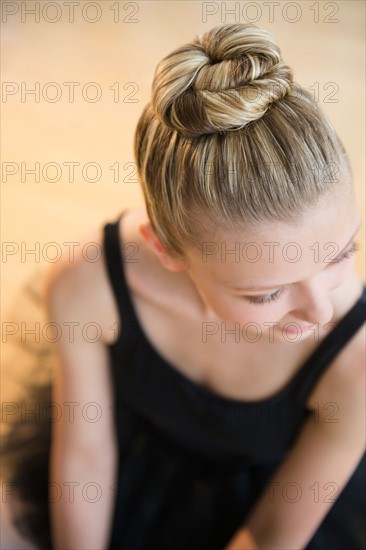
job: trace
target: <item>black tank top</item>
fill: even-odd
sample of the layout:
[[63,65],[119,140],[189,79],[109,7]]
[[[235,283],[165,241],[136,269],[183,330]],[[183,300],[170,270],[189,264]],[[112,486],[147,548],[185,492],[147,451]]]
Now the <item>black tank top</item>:
[[[238,400],[220,396],[191,380],[165,360],[149,341],[142,329],[131,299],[124,272],[124,262],[129,252],[119,236],[119,222],[125,210],[115,221],[104,226],[104,259],[121,320],[122,329],[117,340],[108,347],[116,410],[116,426],[120,456],[117,503],[115,509],[109,550],[117,548],[167,550],[171,548],[221,549],[238,527],[276,466],[284,459],[305,421],[312,412],[306,406],[307,397],[340,350],[346,345],[365,320],[366,286],[357,302],[323,340],[285,387],[270,398],[253,401]],[[181,526],[177,518],[189,511],[191,535],[186,524],[178,538]],[[328,404],[330,420],[337,415],[337,404]],[[197,486],[192,483],[201,483],[202,500],[198,501]]]

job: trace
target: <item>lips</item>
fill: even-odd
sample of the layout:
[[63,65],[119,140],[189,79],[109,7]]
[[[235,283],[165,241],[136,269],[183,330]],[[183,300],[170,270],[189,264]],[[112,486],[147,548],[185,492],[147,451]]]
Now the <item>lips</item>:
[[286,328],[287,327],[282,327],[282,330],[284,330],[288,332],[289,333],[293,333],[295,334],[299,332],[305,332],[315,327],[314,323],[313,325],[309,325],[295,326],[290,325]]

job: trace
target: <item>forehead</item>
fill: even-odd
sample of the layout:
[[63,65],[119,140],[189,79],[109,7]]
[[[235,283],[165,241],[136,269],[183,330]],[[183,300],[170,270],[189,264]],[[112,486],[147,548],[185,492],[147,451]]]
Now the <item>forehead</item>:
[[323,198],[315,207],[310,208],[294,223],[274,222],[248,228],[244,231],[212,232],[202,240],[200,249],[195,255],[194,264],[198,272],[209,277],[212,281],[222,284],[241,285],[270,284],[274,281],[279,283],[279,278],[284,279],[283,285],[288,281],[306,278],[314,272],[314,263],[326,262],[327,257],[333,258],[349,241],[360,220],[353,193],[343,193]]
[[280,221],[263,221],[259,223],[246,223],[238,224],[238,228],[226,228],[224,224],[209,223],[204,215],[200,218],[201,232],[201,242],[216,241],[222,241],[234,243],[240,240],[250,241],[269,240],[274,236],[278,239],[286,240],[290,234],[300,240],[307,240],[313,237],[315,233],[319,235],[319,228],[327,237],[331,233],[336,233],[336,227],[334,222],[343,220],[347,222],[353,215],[357,215],[357,207],[353,189],[343,189],[343,192],[329,194],[320,198],[316,205],[307,207],[302,214],[294,216],[295,221],[288,222]]

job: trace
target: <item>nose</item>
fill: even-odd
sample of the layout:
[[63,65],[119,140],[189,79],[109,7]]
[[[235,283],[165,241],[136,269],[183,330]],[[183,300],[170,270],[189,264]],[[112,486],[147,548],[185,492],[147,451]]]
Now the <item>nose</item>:
[[313,280],[299,284],[295,299],[295,307],[288,313],[291,315],[301,324],[313,324],[318,323],[319,326],[323,326],[330,322],[334,314],[334,308],[326,288],[317,281]]

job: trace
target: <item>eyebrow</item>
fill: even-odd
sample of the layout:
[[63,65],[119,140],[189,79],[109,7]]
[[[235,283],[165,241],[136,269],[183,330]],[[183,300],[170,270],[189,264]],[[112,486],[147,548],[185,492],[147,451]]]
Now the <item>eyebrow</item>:
[[[292,284],[296,284],[294,283],[287,283],[283,284],[274,284],[270,286],[266,285],[267,286],[253,286],[242,288],[244,287],[230,286],[230,288],[234,290],[247,291],[253,291],[268,290],[276,288],[278,288]],[[348,242],[344,247],[337,255],[333,260],[339,257],[348,247],[353,241],[359,230],[361,226],[361,221],[359,221],[357,228]],[[225,281],[224,284],[226,283]]]

